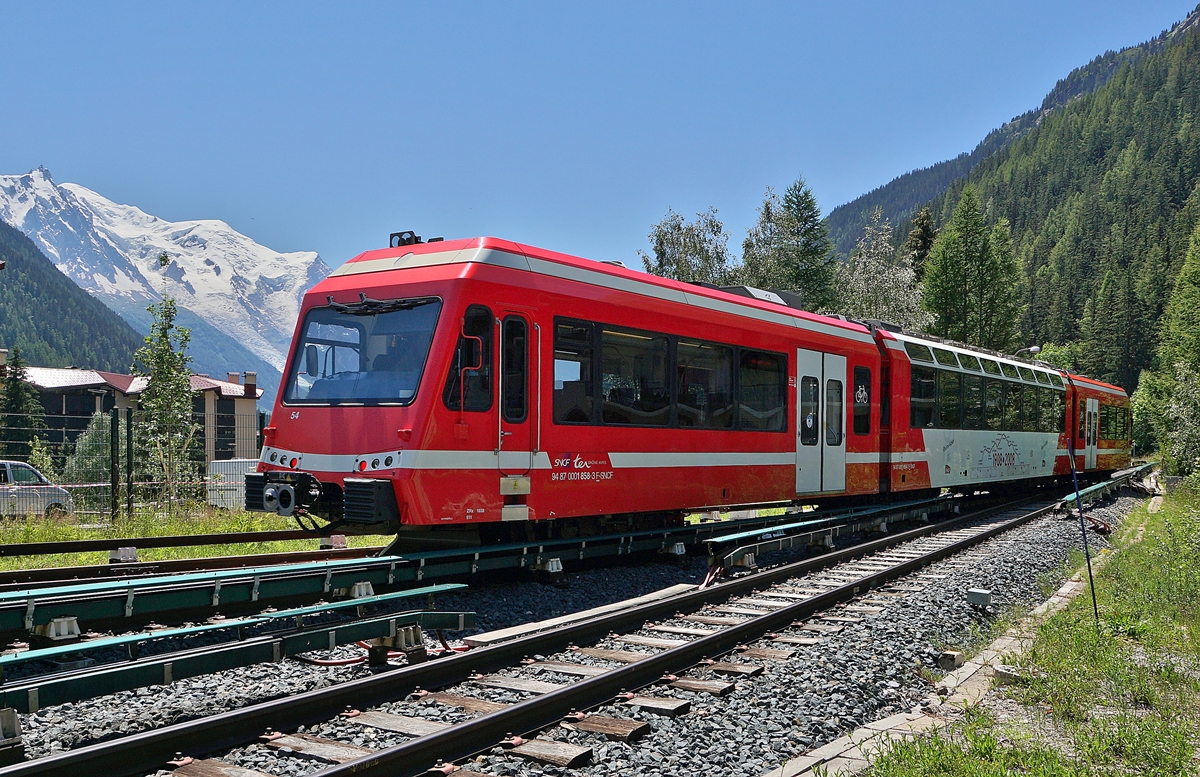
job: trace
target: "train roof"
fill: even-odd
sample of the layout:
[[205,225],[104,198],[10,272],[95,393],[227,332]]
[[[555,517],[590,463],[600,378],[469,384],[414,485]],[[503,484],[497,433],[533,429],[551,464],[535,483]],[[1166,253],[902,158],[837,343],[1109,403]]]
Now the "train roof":
[[[1055,387],[1061,387],[1064,379],[1101,391],[1127,397],[1126,392],[1120,387],[1080,375],[1061,370],[1043,362],[1028,360],[991,350],[923,334],[902,331],[893,333],[898,345],[894,346],[897,350],[904,349],[911,360],[930,362],[939,367],[948,366],[935,351],[952,352],[958,360],[964,354],[978,358],[988,359],[1017,368],[1022,381],[1032,383],[1036,382],[1045,384],[1045,380],[1038,380],[1039,376],[1048,376]],[[914,358],[914,351],[907,343],[926,347],[932,351],[927,359]],[[1033,372],[1035,381],[1020,373],[1022,369]],[[955,365],[951,367],[967,373],[978,374],[979,370],[966,370]]]
[[[418,244],[367,251],[350,260],[334,271],[329,277],[374,273],[458,263],[481,263],[560,278],[670,301],[717,312],[721,312],[872,344],[874,340],[870,327],[862,323],[838,317],[820,315],[788,306],[781,298],[776,302],[737,294],[714,287],[678,281],[627,268],[622,264],[596,261],[491,237],[482,237]],[[320,283],[312,291],[321,292]]]

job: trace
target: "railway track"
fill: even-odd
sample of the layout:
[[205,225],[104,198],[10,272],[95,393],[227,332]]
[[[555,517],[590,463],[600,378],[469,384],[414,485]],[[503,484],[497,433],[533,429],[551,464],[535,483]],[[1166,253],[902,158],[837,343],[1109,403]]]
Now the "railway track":
[[[721,696],[741,677],[767,671],[772,660],[837,629],[856,611],[819,617],[838,604],[865,597],[853,607],[872,609],[872,597],[885,598],[903,591],[879,591],[885,585],[1053,510],[1058,500],[1045,499],[1033,504],[1011,504],[974,513],[947,524],[927,526],[815,558],[733,579],[708,588],[574,622],[440,660],[405,667],[341,685],[42,758],[0,771],[4,775],[50,775],[90,770],[108,775],[150,772],[182,753],[198,756],[247,744],[247,732],[288,731],[336,718],[347,707],[365,711],[343,720],[347,725],[373,727],[407,739],[377,751],[309,735],[277,735],[263,746],[329,763],[321,775],[418,774],[436,764],[457,761],[506,741],[517,755],[566,766],[587,760],[589,749],[537,737],[526,740],[510,736],[556,725],[573,711],[591,709],[623,697],[630,716],[581,715],[568,725],[633,740],[647,725],[643,711],[678,715],[687,705],[642,689],[662,683],[674,688]],[[391,709],[415,692],[422,698],[406,706],[435,704],[463,708],[461,721],[445,727],[418,714],[403,715],[371,709],[386,704]],[[175,770],[183,777],[223,773],[255,776],[255,771],[212,771],[214,763],[197,760]],[[740,646],[770,634],[775,646],[740,650]],[[514,695],[512,703],[487,700],[488,689]],[[521,663],[529,655],[554,656],[528,665]]]

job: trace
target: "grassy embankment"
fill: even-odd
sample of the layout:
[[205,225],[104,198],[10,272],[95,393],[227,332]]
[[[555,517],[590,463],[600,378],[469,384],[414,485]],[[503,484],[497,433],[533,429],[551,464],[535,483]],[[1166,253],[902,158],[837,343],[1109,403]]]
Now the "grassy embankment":
[[[118,518],[113,524],[81,525],[71,517],[57,520],[32,515],[24,519],[10,517],[0,520],[0,544],[14,544],[95,539],[153,537],[237,532],[291,530],[299,528],[292,519],[272,514],[210,509],[171,513],[137,511],[131,516]],[[183,547],[138,549],[138,558],[142,561],[236,555],[253,555],[279,552],[318,549],[319,539]],[[0,557],[0,571],[5,570],[84,565],[108,563],[108,552],[93,552],[39,556]],[[365,536],[347,538],[350,547],[388,544],[388,537]]]
[[1031,651],[1015,662],[1025,670],[1026,682],[1000,690],[1006,703],[987,702],[967,712],[965,719],[936,735],[894,745],[862,777],[990,777],[1004,775],[1200,775],[1200,477],[1192,477],[1164,502],[1162,511],[1150,515],[1145,504],[1126,519],[1114,542],[1120,550],[1099,572],[1096,583],[1100,614],[1099,635],[1094,624],[1090,597],[1086,592],[1040,627]]

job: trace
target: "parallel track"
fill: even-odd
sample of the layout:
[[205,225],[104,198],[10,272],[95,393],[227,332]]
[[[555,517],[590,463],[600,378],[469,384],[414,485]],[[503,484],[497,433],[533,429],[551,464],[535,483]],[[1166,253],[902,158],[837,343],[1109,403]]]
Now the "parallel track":
[[[917,558],[860,576],[853,581],[674,648],[503,709],[321,772],[328,777],[353,774],[396,775],[419,774],[439,761],[456,760],[493,746],[511,732],[533,731],[556,723],[571,709],[587,709],[609,701],[619,692],[652,684],[666,674],[681,672],[704,658],[725,654],[740,644],[832,606],[1051,511],[1057,503],[1046,500],[1035,509],[1001,517],[1014,504],[993,508],[942,524],[925,526],[833,553],[725,582],[713,587],[432,662],[404,667],[376,676],[70,751],[0,770],[0,774],[25,776],[92,772],[115,775],[150,772],[178,754],[212,752],[246,743],[246,733],[274,729],[285,731],[330,718],[347,707],[363,708],[403,698],[419,688],[444,688],[468,680],[474,673],[516,666],[525,655],[554,653],[572,645],[598,641],[610,633],[639,629],[644,623],[691,611],[804,574],[826,569],[923,537],[937,545]],[[983,521],[983,525],[956,533],[956,527]]]

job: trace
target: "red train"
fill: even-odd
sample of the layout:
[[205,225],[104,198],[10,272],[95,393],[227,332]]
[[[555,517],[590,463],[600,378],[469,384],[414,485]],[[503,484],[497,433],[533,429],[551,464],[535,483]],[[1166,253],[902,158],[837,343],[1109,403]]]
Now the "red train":
[[743,287],[723,289],[677,281],[493,238],[422,242],[411,233],[397,233],[391,248],[365,252],[307,292],[257,473],[247,477],[247,509],[324,518],[343,530],[478,541],[544,538],[650,527],[680,520],[685,510],[783,502],[819,503],[891,494],[1069,478],[1072,434],[1079,473],[1099,473],[1129,466],[1131,425],[1128,396],[1122,389],[1031,362],[899,331],[889,324],[815,315],[789,306],[790,295]]

